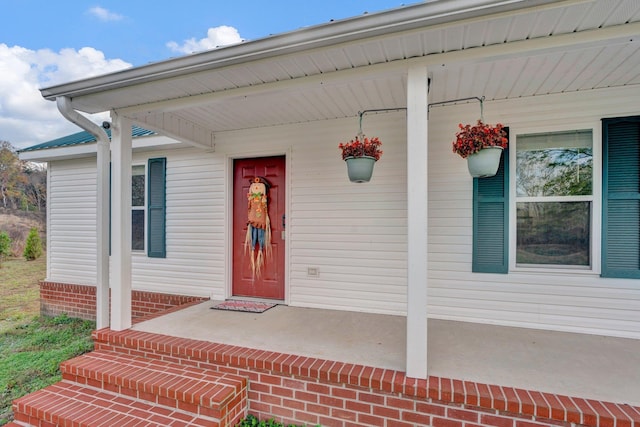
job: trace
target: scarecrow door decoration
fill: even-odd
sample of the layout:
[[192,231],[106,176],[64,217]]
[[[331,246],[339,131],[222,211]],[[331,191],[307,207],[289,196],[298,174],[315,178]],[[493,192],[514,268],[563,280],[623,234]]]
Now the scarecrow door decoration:
[[253,278],[260,277],[265,260],[271,257],[271,225],[268,213],[268,193],[270,185],[268,181],[263,177],[256,177],[251,180],[251,184],[247,195],[248,205],[247,231],[244,244],[245,254],[249,255]]

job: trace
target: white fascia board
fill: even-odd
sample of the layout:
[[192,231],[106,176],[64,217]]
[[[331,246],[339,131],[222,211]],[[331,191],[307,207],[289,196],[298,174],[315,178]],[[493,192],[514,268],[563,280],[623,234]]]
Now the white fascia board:
[[55,160],[62,160],[87,157],[95,156],[97,151],[96,148],[96,142],[82,144],[44,149],[33,151],[20,152],[18,157],[22,160],[28,161],[43,162]]
[[[96,157],[96,142],[68,146],[51,148],[34,151],[20,152],[19,155],[20,160],[39,162],[44,162],[61,160],[76,159],[86,157]],[[133,152],[157,149],[163,149],[183,147],[185,144],[165,136],[148,136],[144,137],[133,138]]]
[[[556,0],[441,0],[421,3],[377,13],[350,18],[225,47],[124,70],[108,74],[41,89],[41,94],[45,99],[54,100],[60,96],[75,98],[85,95],[131,86],[147,82],[190,74],[282,55],[326,47],[348,42],[435,25],[455,22],[461,20],[526,9],[538,6],[564,2]],[[92,108],[85,107],[86,112],[97,112],[109,110],[110,105]]]

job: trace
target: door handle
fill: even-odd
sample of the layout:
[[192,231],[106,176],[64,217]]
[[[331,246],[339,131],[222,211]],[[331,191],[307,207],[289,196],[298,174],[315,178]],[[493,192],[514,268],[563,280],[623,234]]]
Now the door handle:
[[282,216],[282,228],[285,229],[286,227],[286,216],[284,213]]

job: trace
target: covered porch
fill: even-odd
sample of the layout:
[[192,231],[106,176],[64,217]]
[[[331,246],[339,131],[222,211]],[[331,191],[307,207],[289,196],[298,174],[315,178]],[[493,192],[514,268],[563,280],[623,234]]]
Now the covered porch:
[[[98,229],[96,281],[98,326],[126,331],[131,325],[132,256],[131,251],[131,127],[135,124],[214,155],[229,168],[233,158],[282,154],[301,163],[291,165],[296,177],[290,179],[287,269],[285,303],[292,306],[352,304],[351,310],[379,312],[393,299],[395,313],[405,314],[394,336],[404,339],[394,360],[405,357],[400,368],[413,378],[426,378],[433,363],[427,359],[427,318],[442,317],[442,313],[428,312],[428,307],[465,312],[470,320],[479,316],[467,307],[477,304],[473,297],[486,301],[506,295],[504,291],[489,289],[487,297],[477,298],[468,258],[470,221],[468,208],[470,179],[451,175],[441,154],[449,151],[450,134],[437,135],[436,123],[448,114],[428,109],[433,105],[480,96],[496,105],[510,101],[530,111],[537,100],[567,93],[580,94],[637,85],[637,19],[627,17],[628,1],[618,4],[605,22],[601,22],[601,11],[613,7],[609,2],[558,2],[540,0],[509,3],[477,1],[461,6],[454,2],[428,2],[379,14],[316,27],[95,78],[44,89],[44,98],[57,101],[64,115],[82,125],[77,110],[89,113],[111,111],[111,142],[102,129],[85,124],[99,139],[97,159]],[[380,192],[370,187],[362,192],[389,198],[388,204],[404,212],[388,214],[389,235],[396,239],[379,248],[381,252],[394,252],[401,267],[387,273],[405,282],[389,290],[380,283],[373,298],[364,285],[373,278],[343,267],[330,273],[343,275],[348,292],[324,295],[326,289],[308,276],[314,266],[294,244],[305,245],[318,239],[321,233],[295,223],[309,224],[318,219],[293,215],[314,208],[303,196],[312,175],[305,175],[305,163],[317,149],[325,160],[329,151],[311,138],[284,143],[296,130],[308,135],[321,135],[324,122],[334,131],[363,110],[397,108],[406,109],[406,117],[387,147],[398,145],[394,167]],[[342,197],[342,208],[352,216],[359,206],[340,193],[341,185],[332,178],[333,162],[317,165],[318,178],[330,191],[323,200]],[[226,298],[233,296],[231,264],[221,251],[216,288],[197,291]],[[231,226],[229,181],[221,193],[220,225]],[[320,247],[328,270],[336,265],[330,255],[342,242]],[[534,320],[541,306],[536,292],[529,292],[527,302]],[[367,242],[360,242],[352,264],[371,262],[363,248]],[[228,230],[216,230],[226,252],[233,248]],[[457,203],[442,211],[442,199],[458,189]],[[361,239],[369,229],[347,224],[348,231]],[[503,302],[510,314],[522,310],[510,301]],[[373,217],[367,224],[371,229],[386,221]],[[179,194],[169,201],[169,211],[180,204]],[[112,201],[109,213],[109,169],[112,175]],[[487,280],[510,289],[504,278]],[[169,245],[168,256],[185,255]],[[503,107],[505,119],[514,110],[509,104]],[[482,309],[490,314],[496,309],[488,302]],[[259,134],[280,129],[271,139]],[[239,141],[261,141],[244,147]],[[460,299],[459,287],[470,287]],[[447,282],[452,276],[457,283],[453,287]],[[565,16],[574,16],[574,22],[565,22]],[[621,114],[635,111],[630,105]],[[546,122],[565,119],[551,116]],[[373,204],[371,211],[384,211]]]
[[[428,329],[428,369],[431,382],[435,378],[451,379],[460,383],[468,382],[592,400],[640,406],[640,340],[574,333],[558,332],[442,320],[430,319]],[[400,372],[404,372],[406,342],[406,318],[399,316],[294,307],[279,305],[262,313],[234,312],[210,309],[216,301],[207,301],[135,324],[131,330],[313,358]],[[636,418],[640,422],[640,410],[636,409]]]

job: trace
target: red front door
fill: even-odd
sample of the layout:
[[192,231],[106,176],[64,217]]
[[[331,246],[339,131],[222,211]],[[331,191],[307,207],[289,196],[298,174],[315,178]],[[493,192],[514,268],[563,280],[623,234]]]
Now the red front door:
[[[233,209],[233,283],[232,290],[233,296],[240,296],[284,300],[284,242],[283,238],[285,222],[285,156],[245,159],[234,160]],[[257,258],[256,248],[245,250],[245,239],[247,232],[248,204],[247,196],[251,182],[256,177],[263,177],[270,184],[267,201],[268,213],[271,224],[271,256],[264,256],[264,263],[259,275],[252,272],[251,257]]]

